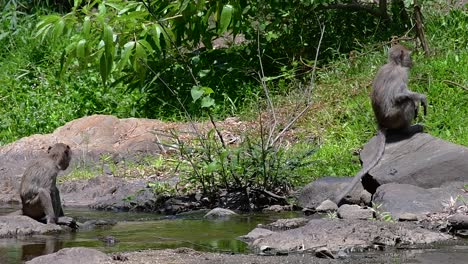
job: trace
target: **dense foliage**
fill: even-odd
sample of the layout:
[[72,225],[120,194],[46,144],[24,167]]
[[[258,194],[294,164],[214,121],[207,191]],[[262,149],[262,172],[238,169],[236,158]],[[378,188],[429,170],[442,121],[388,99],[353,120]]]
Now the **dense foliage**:
[[[301,87],[311,84],[312,70],[321,30],[325,28],[314,86],[315,106],[298,126],[297,141],[288,149],[264,149],[250,154],[259,158],[240,157],[244,167],[228,167],[221,152],[200,162],[206,167],[197,168],[209,174],[217,173],[221,183],[225,167],[233,178],[248,174],[259,175],[258,179],[274,176],[278,183],[288,185],[288,179],[276,171],[267,172],[258,167],[256,162],[271,162],[271,168],[280,168],[277,164],[286,161],[275,159],[276,150],[289,160],[292,153],[308,153],[312,148],[318,151],[307,161],[315,165],[300,168],[304,183],[308,178],[324,175],[350,175],[358,168],[357,157],[352,154],[376,132],[367,96],[371,80],[376,70],[385,60],[385,52],[393,36],[418,50],[418,45],[411,30],[415,24],[411,16],[413,1],[391,1],[384,11],[372,1],[338,1],[326,0],[258,1],[236,0],[197,1],[179,0],[123,1],[114,0],[78,1],[10,1],[0,8],[0,145],[34,133],[47,133],[73,119],[92,114],[111,114],[121,117],[141,117],[182,120],[188,115],[204,118],[209,111],[215,118],[234,115],[255,116],[251,109],[263,109],[265,96],[262,82],[268,86],[275,104],[284,111],[291,110],[291,99],[302,95]],[[466,10],[457,9],[445,1],[420,1],[423,7],[427,37],[432,51],[431,57],[425,57],[417,50],[414,55],[416,63],[411,76],[411,89],[426,93],[430,102],[429,115],[422,120],[428,128],[429,133],[460,144],[468,145],[466,74],[468,70],[468,18]],[[232,150],[232,154],[258,150],[259,140],[252,139],[253,144],[246,142],[242,149]],[[350,8],[356,2],[362,3],[360,7]],[[245,178],[242,186],[251,179]],[[203,154],[206,149],[196,149]]]

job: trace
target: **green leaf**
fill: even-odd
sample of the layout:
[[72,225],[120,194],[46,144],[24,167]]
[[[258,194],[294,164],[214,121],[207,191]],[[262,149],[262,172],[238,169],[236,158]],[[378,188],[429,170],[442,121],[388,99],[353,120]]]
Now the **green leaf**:
[[85,37],[88,37],[90,32],[91,26],[91,21],[89,16],[86,16],[84,19],[83,26],[82,31],[83,29],[83,33]]
[[143,45],[141,45],[138,41],[135,46],[135,54],[133,63],[133,67],[136,72],[143,73],[144,71],[144,67],[140,67],[142,63],[146,63],[147,57],[147,53]]
[[198,10],[201,10],[205,8],[206,0],[198,0],[197,7]]
[[155,24],[153,28],[154,31],[152,33],[153,40],[155,43],[158,49],[161,50],[160,39],[161,34],[162,30],[161,26],[159,24]]
[[209,87],[203,87],[204,91],[205,96],[206,95],[209,95],[215,92]]
[[121,70],[125,65],[129,63],[129,59],[131,55],[136,43],[133,41],[131,41],[125,44],[121,53],[121,57],[118,65],[117,68]]
[[8,32],[4,32],[0,34],[0,41],[7,37],[10,33]]
[[105,14],[107,10],[106,9],[106,5],[103,3],[102,3],[98,5],[99,14],[101,15]]
[[191,90],[191,94],[193,101],[194,102],[195,102],[201,97],[204,95],[204,90],[203,88],[198,86],[194,86]]
[[222,34],[222,33],[226,32],[229,25],[231,23],[232,15],[234,9],[232,5],[225,5],[222,10],[221,14],[220,21],[218,29],[218,34]]
[[140,44],[145,48],[147,53],[152,53],[154,51],[152,47],[146,40],[142,39],[137,42]]
[[109,72],[108,64],[107,60],[108,58],[104,52],[101,56],[99,65],[99,69],[102,81],[105,86],[106,84],[107,80],[110,70]]
[[106,52],[112,50],[113,50],[114,46],[113,39],[113,33],[112,28],[108,25],[104,25],[103,32],[103,40],[105,44],[105,46]]
[[201,78],[202,78],[208,75],[211,70],[209,69],[205,70],[201,70],[198,72],[198,76]]
[[79,41],[76,47],[76,56],[81,59],[86,57],[86,42],[88,42],[84,39],[83,39]]
[[56,40],[61,36],[63,32],[65,27],[65,23],[63,19],[60,19],[55,25],[54,27],[54,31],[53,36],[54,40]]
[[215,103],[214,99],[208,96],[204,97],[203,96],[201,103],[201,107],[204,108],[208,108],[215,105]]
[[216,161],[212,161],[214,162],[209,163],[206,168],[206,172],[209,173],[216,172],[218,170],[219,166],[218,162]]

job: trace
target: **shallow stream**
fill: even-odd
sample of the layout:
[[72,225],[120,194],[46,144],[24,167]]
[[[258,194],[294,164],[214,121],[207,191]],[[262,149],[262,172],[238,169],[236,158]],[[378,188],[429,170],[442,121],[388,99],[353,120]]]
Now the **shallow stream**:
[[[209,220],[203,219],[204,212],[186,214],[175,217],[144,213],[106,212],[85,209],[71,208],[65,209],[65,215],[73,217],[79,222],[98,219],[118,221],[114,226],[51,236],[42,236],[8,239],[0,239],[0,263],[16,264],[40,255],[52,253],[66,247],[76,247],[80,246],[94,248],[107,253],[113,252],[132,251],[146,249],[159,249],[187,247],[201,251],[243,253],[249,252],[246,244],[236,238],[249,232],[261,223],[269,223],[278,219],[295,217],[299,214],[291,212],[278,214],[246,214],[226,220]],[[98,239],[111,236],[118,241],[112,244],[108,244]],[[7,213],[13,209],[0,209],[0,216]]]
[[[248,253],[247,245],[235,238],[248,233],[260,223],[266,224],[282,218],[289,218],[301,216],[297,213],[265,214],[247,214],[226,220],[209,220],[203,219],[204,212],[192,213],[175,217],[171,217],[145,213],[104,212],[85,209],[69,208],[64,211],[67,216],[72,216],[80,222],[99,219],[115,221],[118,223],[114,226],[51,236],[42,236],[8,239],[0,239],[0,264],[17,264],[41,255],[52,253],[62,248],[80,246],[94,248],[107,253],[148,249],[159,249],[187,247],[202,251],[238,253]],[[468,240],[464,239],[446,243],[429,245],[425,247],[398,249],[389,249],[385,251],[373,251],[361,253],[353,253],[341,263],[451,263],[455,264],[468,263]],[[117,239],[117,243],[107,244],[98,238],[110,237]],[[12,208],[0,208],[0,216],[13,210]]]

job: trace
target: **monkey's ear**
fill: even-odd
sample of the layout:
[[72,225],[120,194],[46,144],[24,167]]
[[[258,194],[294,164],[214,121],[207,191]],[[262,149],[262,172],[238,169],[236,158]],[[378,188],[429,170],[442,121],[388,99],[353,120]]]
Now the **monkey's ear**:
[[402,62],[403,61],[405,56],[404,51],[405,50],[401,50],[400,55],[400,62]]

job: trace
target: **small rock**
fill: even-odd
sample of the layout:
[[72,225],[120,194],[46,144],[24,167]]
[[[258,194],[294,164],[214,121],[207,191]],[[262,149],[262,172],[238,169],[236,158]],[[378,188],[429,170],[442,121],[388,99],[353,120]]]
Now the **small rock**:
[[262,245],[259,250],[260,250],[260,252],[264,254],[269,253],[272,249],[271,247],[266,245]]
[[263,227],[273,231],[286,230],[292,229],[304,226],[305,225],[309,222],[309,219],[303,218],[292,218],[290,219],[280,219],[272,223],[265,225],[260,225],[257,227]]
[[239,239],[246,242],[250,242],[255,240],[259,238],[267,236],[273,233],[275,233],[274,232],[268,229],[262,228],[257,227],[251,231],[246,235],[239,237]]
[[338,217],[344,219],[365,220],[372,219],[373,217],[373,211],[367,208],[361,208],[360,206],[356,205],[349,205],[345,204],[338,208],[337,214],[338,212]]
[[410,213],[403,213],[399,216],[398,220],[401,221],[418,221],[418,216],[416,214]]
[[316,213],[317,212],[313,209],[309,208],[303,208],[302,211],[304,214],[304,215],[308,216]]
[[284,206],[280,205],[273,205],[268,207],[264,209],[263,208],[263,212],[276,212],[291,211],[291,206],[287,205]]
[[456,214],[454,215],[449,217],[448,220],[449,223],[451,227],[457,230],[460,229],[468,229],[468,215],[466,214]]
[[122,262],[127,261],[129,260],[127,256],[126,256],[122,253],[115,253],[117,254],[113,254],[111,255],[112,259],[112,260],[116,261],[120,261]]
[[316,208],[316,212],[323,213],[335,211],[338,209],[338,206],[332,201],[328,199],[324,201]]
[[458,237],[466,238],[464,239],[468,238],[468,230],[464,229],[462,230],[456,230],[455,235],[460,236]]
[[372,194],[370,193],[366,190],[362,190],[360,194],[360,203],[364,205],[371,205],[372,198]]
[[350,256],[343,250],[339,250],[337,253],[337,258],[340,259],[344,259]]
[[214,208],[203,217],[206,218],[210,219],[221,218],[227,218],[234,215],[236,215],[238,214],[228,209],[220,208]]
[[118,242],[120,241],[118,240],[113,236],[109,236],[111,235],[107,236],[98,237],[98,239],[104,243],[105,243],[106,246],[113,246]]
[[324,258],[335,259],[335,257],[330,250],[326,247],[322,247],[315,250],[315,256],[320,258]]

